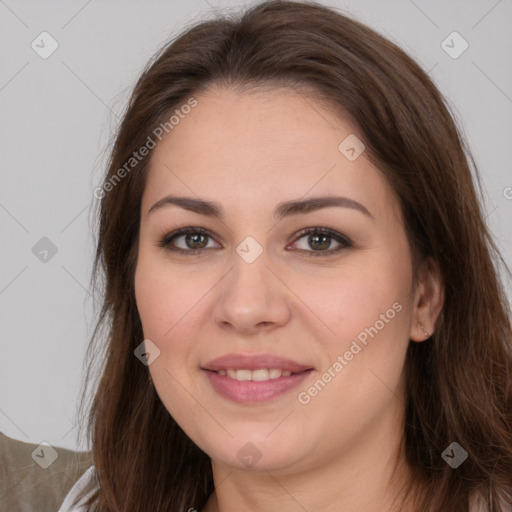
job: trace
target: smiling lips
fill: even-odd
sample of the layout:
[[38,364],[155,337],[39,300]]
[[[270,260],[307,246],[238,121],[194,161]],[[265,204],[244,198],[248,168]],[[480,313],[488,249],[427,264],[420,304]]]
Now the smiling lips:
[[201,367],[205,372],[214,390],[223,397],[238,403],[259,402],[272,398],[281,394],[296,386],[315,369],[293,361],[268,354],[256,355],[228,354],[213,360]]

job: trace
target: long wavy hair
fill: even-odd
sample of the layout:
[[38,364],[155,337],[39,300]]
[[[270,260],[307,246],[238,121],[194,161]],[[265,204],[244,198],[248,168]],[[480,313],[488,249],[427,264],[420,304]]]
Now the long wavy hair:
[[[405,365],[406,391],[406,420],[403,426],[405,454],[413,479],[415,502],[422,512],[468,511],[473,494],[479,495],[487,511],[504,512],[503,503],[512,504],[512,355],[510,310],[499,274],[502,268],[511,276],[483,220],[481,184],[468,146],[445,100],[426,73],[404,51],[366,26],[337,11],[314,2],[264,1],[241,12],[225,14],[193,25],[161,49],[147,65],[136,84],[119,127],[112,149],[98,203],[97,248],[91,283],[102,292],[102,307],[87,351],[85,387],[93,386],[94,393],[88,405],[87,432],[100,487],[88,504],[99,512],[200,511],[214,487],[210,458],[185,434],[162,404],[148,377],[148,369],[133,354],[144,338],[134,295],[134,276],[137,260],[140,208],[151,151],[134,166],[133,155],[151,139],[157,127],[167,124],[173,112],[212,86],[241,89],[289,87],[302,90],[353,122],[360,130],[366,146],[366,156],[379,168],[399,197],[409,243],[420,261],[432,260],[441,271],[446,298],[434,334],[427,342],[409,344]],[[454,440],[468,452],[467,460],[454,470],[440,456]],[[85,405],[85,389],[80,406]]]

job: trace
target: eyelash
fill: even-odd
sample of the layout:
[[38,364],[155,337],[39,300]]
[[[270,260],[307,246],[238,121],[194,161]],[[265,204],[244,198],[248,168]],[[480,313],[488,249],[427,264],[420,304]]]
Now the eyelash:
[[[306,228],[297,233],[297,237],[293,243],[307,235],[312,234],[319,234],[329,236],[342,245],[333,250],[322,250],[316,251],[298,250],[307,253],[312,257],[323,257],[335,254],[346,248],[352,247],[352,243],[350,239],[344,235],[328,228],[318,227]],[[182,254],[193,255],[200,253],[204,253],[205,249],[183,249],[171,246],[171,242],[180,236],[190,234],[201,234],[209,237],[214,238],[208,231],[202,228],[186,227],[174,231],[163,236],[156,245],[170,251]]]

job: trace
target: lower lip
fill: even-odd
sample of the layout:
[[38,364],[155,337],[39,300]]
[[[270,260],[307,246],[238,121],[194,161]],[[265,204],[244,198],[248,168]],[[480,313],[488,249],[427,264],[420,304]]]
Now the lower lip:
[[283,394],[288,391],[296,387],[306,379],[313,370],[308,370],[288,376],[264,381],[239,381],[226,376],[221,376],[216,372],[208,370],[202,370],[208,378],[210,383],[215,391],[220,395],[225,398],[238,403],[262,402]]

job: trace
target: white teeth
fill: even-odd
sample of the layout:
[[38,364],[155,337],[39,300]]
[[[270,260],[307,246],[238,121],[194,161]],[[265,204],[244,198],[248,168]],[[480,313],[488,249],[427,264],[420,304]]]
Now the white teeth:
[[246,369],[236,369],[219,370],[217,373],[222,376],[226,376],[241,381],[265,381],[278,378],[282,376],[286,377],[291,375],[291,371],[273,368],[271,369],[258,369],[254,370]]
[[258,381],[264,381],[269,380],[269,371],[266,369],[256,369],[258,370],[253,370],[251,376],[251,380]]
[[[244,369],[240,370],[236,370],[236,379],[240,381],[247,381],[251,380],[251,370],[247,370]],[[229,371],[228,369],[228,373],[229,375]]]
[[268,373],[268,377],[271,379],[274,379],[280,377],[282,373],[282,370],[278,369],[270,369]]

